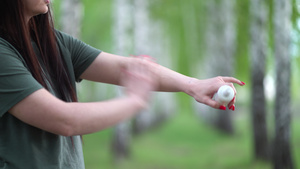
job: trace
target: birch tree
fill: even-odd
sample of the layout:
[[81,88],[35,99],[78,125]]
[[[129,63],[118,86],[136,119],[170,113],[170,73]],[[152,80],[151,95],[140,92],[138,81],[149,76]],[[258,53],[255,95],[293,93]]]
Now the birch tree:
[[[236,16],[234,12],[235,0],[226,1],[222,0],[218,2],[220,6],[219,20],[223,26],[223,30],[221,32],[220,36],[223,40],[219,41],[220,49],[220,53],[218,61],[219,66],[220,75],[225,76],[232,76],[234,72],[234,58],[236,42],[235,43],[236,37],[235,15]],[[219,112],[219,113],[217,117],[216,124],[219,129],[224,131],[228,133],[233,133],[234,131],[232,121],[232,117],[231,110],[227,110],[224,112]]]
[[[209,19],[207,25],[206,40],[207,44],[206,49],[206,55],[205,64],[201,69],[205,68],[206,72],[207,72],[206,77],[220,76],[232,76],[234,72],[234,58],[236,42],[235,14],[234,12],[235,0],[210,0],[207,7]],[[205,114],[214,124],[220,130],[230,134],[234,132],[232,120],[231,110],[222,111],[220,110],[214,110],[201,105],[197,110],[202,109]]]
[[[161,63],[165,66],[171,66],[172,64],[170,57],[169,51],[169,47],[162,37],[166,38],[162,31],[162,25],[150,17],[150,9],[151,1],[139,0],[133,0],[134,8],[134,13],[133,17],[134,25],[133,32],[134,44],[134,48],[133,50],[135,55],[150,55],[156,60]],[[136,116],[133,122],[133,134],[139,134],[162,123],[171,115],[175,108],[174,103],[173,94],[167,93],[154,93],[152,98],[151,105],[148,109],[141,112]]]
[[268,10],[266,4],[266,0],[250,0],[250,8],[251,18],[250,25],[251,23],[250,35],[251,39],[250,44],[251,72],[252,92],[252,122],[253,132],[254,150],[255,158],[265,160],[269,158],[269,149],[267,129],[266,122],[266,103],[265,98],[264,83],[266,59],[266,53],[268,50],[267,26],[268,20],[267,22],[268,17],[267,16]]
[[78,38],[80,35],[81,27],[81,23],[83,15],[83,6],[80,0],[63,0],[61,3],[61,19],[62,31],[67,33],[73,36]]
[[[133,35],[134,39],[134,51],[135,55],[151,55],[152,51],[151,36],[150,34],[151,30],[151,22],[149,14],[149,1],[141,0],[133,0],[134,8],[134,13],[133,17],[134,23]],[[145,131],[151,127],[155,119],[155,117],[154,108],[152,104],[148,109],[144,110],[138,114],[135,118],[133,122],[133,130],[134,134],[139,134]]]
[[[81,0],[62,0],[61,3],[61,17],[60,22],[62,31],[71,35],[76,38],[80,38],[81,34],[82,20],[83,20],[84,12],[84,6]],[[107,90],[103,87],[104,85],[87,81],[84,81],[79,84],[77,84],[78,91],[78,95],[80,100],[88,101],[97,100],[105,98],[108,94]],[[88,89],[90,90],[85,90]]]
[[290,96],[291,74],[291,61],[290,50],[291,41],[290,37],[291,27],[291,0],[274,0],[274,42],[276,69],[276,89],[275,112],[275,137],[273,153],[274,161],[274,168],[277,169],[289,168],[290,169],[294,168],[291,150],[291,131],[290,127],[291,119],[291,100]]
[[[114,0],[114,14],[113,35],[115,47],[115,53],[121,55],[129,55],[133,45],[131,32],[132,30],[132,12],[131,14],[132,5],[130,0]],[[130,121],[125,121],[120,123],[115,126],[113,131],[112,146],[112,153],[115,160],[117,162],[121,160],[130,156],[130,150],[131,132]],[[118,95],[122,95],[121,87],[116,87],[115,90]]]

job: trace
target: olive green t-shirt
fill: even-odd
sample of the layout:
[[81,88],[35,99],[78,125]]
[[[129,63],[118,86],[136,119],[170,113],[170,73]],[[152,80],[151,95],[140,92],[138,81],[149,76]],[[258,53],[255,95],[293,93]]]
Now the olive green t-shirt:
[[[5,40],[0,37],[0,169],[85,169],[84,165],[82,148],[80,136],[66,137],[50,133],[22,122],[7,112],[11,108],[16,104],[29,95],[43,87],[35,80],[27,67],[25,62],[17,50]],[[66,63],[72,83],[75,88],[75,81],[80,81],[79,77],[94,60],[98,56],[101,51],[94,48],[62,32],[56,31],[57,43],[63,58]],[[51,93],[57,97],[59,97],[55,92]],[[34,52],[39,53],[39,51]]]

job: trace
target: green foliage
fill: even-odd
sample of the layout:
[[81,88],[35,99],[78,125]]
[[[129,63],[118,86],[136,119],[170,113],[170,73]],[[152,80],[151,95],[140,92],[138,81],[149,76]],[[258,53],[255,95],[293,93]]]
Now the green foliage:
[[299,25],[298,27],[297,22],[298,20],[300,15],[299,11],[300,9],[300,5],[299,1],[295,0],[292,0],[292,17],[291,17],[293,25],[293,28],[299,32],[300,30]]
[[191,66],[198,66],[194,64],[202,58],[202,52],[204,48],[204,39],[203,39],[205,27],[205,5],[206,1],[200,0],[191,0],[187,3],[186,1],[180,0],[173,0],[159,1],[155,0],[157,1],[152,2],[151,11],[152,17],[158,20],[163,21],[166,30],[169,34],[169,38],[171,38],[172,54],[177,61],[177,65],[173,68],[182,73],[187,75],[191,75]]
[[55,26],[58,30],[60,28],[60,24],[59,21],[61,13],[60,7],[61,1],[54,1],[53,3],[52,1],[51,8],[53,12],[53,14],[55,25]]
[[[184,168],[193,169],[203,168],[218,169],[234,169],[238,168],[249,169],[272,169],[271,164],[259,161],[254,161],[252,157],[252,134],[247,112],[239,112],[239,118],[235,120],[236,132],[235,136],[233,137],[220,133],[209,127],[204,123],[199,121],[193,114],[185,113],[180,113],[161,128],[136,138],[132,140],[132,147],[131,158],[118,164],[113,164],[111,155],[109,152],[110,148],[111,130],[107,130],[103,132],[90,135],[84,137],[84,151],[86,163],[86,168],[93,169],[103,168],[108,169],[133,169],[137,168],[148,169],[161,169],[165,168],[180,169]],[[294,119],[292,127],[293,136],[293,151],[296,163],[300,161],[300,136],[299,132],[300,128],[300,118]]]
[[249,55],[250,25],[250,11],[249,13],[250,0],[244,0],[242,1],[236,1],[236,5],[237,21],[237,37],[236,66],[236,77],[238,77],[242,79],[246,82],[248,81],[245,79],[250,79],[250,72]]
[[81,0],[84,5],[84,18],[82,24],[82,30],[81,39],[87,43],[92,45],[95,47],[107,52],[112,52],[113,48],[112,27],[113,18],[112,3],[114,1],[94,0]]
[[[271,168],[270,164],[259,162],[254,162],[252,151],[252,139],[250,121],[246,113],[242,114],[243,117],[236,121],[236,127],[237,134],[232,138],[217,132],[213,129],[208,127],[197,119],[193,114],[186,112],[192,112],[191,101],[192,99],[184,94],[179,94],[181,107],[179,115],[169,121],[162,129],[153,131],[148,134],[133,140],[132,151],[132,158],[119,164],[113,165],[110,150],[111,130],[106,130],[99,133],[84,136],[84,151],[86,164],[86,168],[91,169],[106,168],[104,169],[115,168],[125,169],[140,168],[144,169],[151,168],[188,168],[233,169],[237,168],[250,169],[266,169]],[[170,68],[187,75],[194,75],[191,68],[196,66],[204,58],[206,25],[210,18],[207,13],[207,0],[191,0],[187,1],[181,0],[151,0],[151,8],[150,10],[152,19],[158,20],[163,23],[166,34],[164,38],[168,37],[170,40],[172,58],[177,64]],[[113,14],[113,1],[101,0],[82,0],[85,7],[85,15],[82,24],[81,40],[95,47],[108,52],[112,52],[114,47],[112,34]],[[251,0],[236,0],[237,28],[236,77],[244,81],[250,81],[249,56],[250,17],[249,10],[249,4]],[[273,0],[268,0],[267,2],[270,9],[269,16],[269,48],[268,69],[271,70],[274,66],[272,49],[273,51]],[[300,148],[298,143],[300,142],[300,120],[295,118],[292,124],[293,148],[296,162],[300,163]],[[54,1],[53,6],[54,14],[57,28],[60,27],[59,21],[60,13],[60,1]],[[295,29],[299,13],[297,10],[297,0],[293,0],[293,14],[292,18]],[[293,91],[298,92],[299,85],[298,81],[294,81],[294,86]],[[299,72],[294,72],[294,76],[298,76]],[[246,95],[247,99],[247,105],[250,97]],[[300,63],[299,57],[297,57],[298,64],[295,67]],[[239,113],[234,115],[242,116]]]

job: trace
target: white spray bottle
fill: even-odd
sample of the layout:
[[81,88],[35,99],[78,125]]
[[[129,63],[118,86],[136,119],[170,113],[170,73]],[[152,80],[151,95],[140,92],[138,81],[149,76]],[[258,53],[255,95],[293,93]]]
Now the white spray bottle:
[[214,94],[213,99],[220,103],[221,104],[225,106],[227,106],[229,102],[231,102],[233,99],[235,94],[233,88],[227,85],[225,85],[221,86],[218,90],[217,93]]

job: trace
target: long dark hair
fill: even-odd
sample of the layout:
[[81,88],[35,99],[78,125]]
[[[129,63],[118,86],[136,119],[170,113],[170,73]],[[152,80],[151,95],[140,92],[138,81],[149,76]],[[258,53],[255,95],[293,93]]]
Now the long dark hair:
[[[56,89],[62,100],[69,101],[77,101],[76,93],[71,81],[64,61],[57,46],[50,6],[48,13],[38,15],[31,18],[27,24],[24,15],[24,7],[23,0],[0,0],[0,36],[6,40],[17,49],[22,56],[34,78],[44,87],[49,90],[50,86]],[[41,61],[39,62],[38,58],[34,51],[31,40],[35,41],[40,52],[41,57]],[[58,84],[52,84],[54,79]],[[49,75],[45,75],[45,71],[49,73]],[[44,70],[40,64],[43,64]]]

